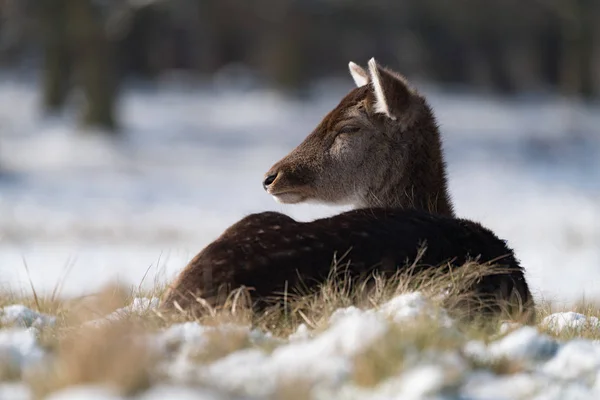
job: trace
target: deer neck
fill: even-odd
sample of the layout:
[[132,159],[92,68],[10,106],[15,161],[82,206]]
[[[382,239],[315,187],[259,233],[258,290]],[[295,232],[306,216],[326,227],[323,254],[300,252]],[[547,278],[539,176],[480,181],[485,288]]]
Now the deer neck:
[[355,205],[358,208],[378,207],[412,209],[422,210],[434,214],[443,215],[454,217],[453,207],[449,193],[446,172],[446,167],[442,151],[440,136],[434,123],[424,129],[416,132],[417,140],[409,141],[405,154],[409,155],[401,165],[391,165],[390,170],[378,184],[367,191]]

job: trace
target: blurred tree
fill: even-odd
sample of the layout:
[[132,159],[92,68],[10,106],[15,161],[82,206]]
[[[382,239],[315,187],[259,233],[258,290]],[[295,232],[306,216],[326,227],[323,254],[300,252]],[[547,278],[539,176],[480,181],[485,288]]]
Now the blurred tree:
[[43,105],[46,111],[51,112],[57,112],[63,107],[68,93],[71,69],[71,61],[69,47],[69,39],[67,29],[68,24],[67,15],[67,4],[68,0],[43,0],[40,4],[42,48],[43,54],[43,75],[42,79],[43,89]]
[[301,3],[288,0],[280,0],[276,7],[270,6],[263,2],[255,26],[262,30],[252,56],[254,64],[266,73],[269,79],[285,90],[298,90],[304,83],[310,79],[309,69],[310,59],[304,56],[317,48],[310,48],[309,44],[311,37],[311,25],[316,23],[316,17],[310,18],[311,9]]
[[552,8],[558,18],[560,30],[560,57],[558,61],[559,69],[559,86],[561,91],[565,96],[572,97],[577,96],[582,93],[582,71],[581,64],[583,56],[582,52],[584,43],[583,36],[585,29],[583,22],[582,0],[552,0],[546,4]]
[[40,4],[41,34],[43,46],[43,106],[49,112],[59,111],[64,105],[72,80],[82,88],[86,102],[81,117],[82,122],[87,126],[99,127],[108,132],[116,132],[117,125],[114,116],[117,87],[113,54],[114,48],[108,37],[100,8],[90,0],[44,0]]
[[588,15],[593,22],[591,23],[592,31],[590,62],[589,67],[591,76],[590,79],[592,89],[591,90],[591,95],[600,94],[600,24],[596,22],[600,20],[600,2],[595,1],[592,9]]
[[109,41],[99,7],[89,0],[68,0],[68,33],[73,51],[74,66],[78,82],[83,89],[86,99],[86,106],[83,112],[82,119],[86,126],[95,126],[103,128],[110,132],[116,132],[116,124],[114,115],[117,92],[116,77],[114,69],[115,65],[113,57],[114,53],[113,43]]

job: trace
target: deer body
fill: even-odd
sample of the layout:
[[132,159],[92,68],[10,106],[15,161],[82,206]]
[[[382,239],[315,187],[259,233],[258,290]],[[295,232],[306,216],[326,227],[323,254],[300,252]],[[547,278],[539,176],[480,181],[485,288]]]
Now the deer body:
[[291,291],[299,284],[310,287],[322,283],[329,273],[335,255],[348,254],[348,271],[355,277],[375,270],[391,275],[415,259],[421,243],[426,241],[427,249],[419,262],[433,269],[450,261],[452,265],[460,266],[471,257],[483,262],[495,260],[500,267],[497,274],[482,277],[474,288],[476,294],[509,302],[516,296],[533,319],[533,301],[520,266],[511,249],[491,232],[475,222],[455,218],[449,194],[439,131],[432,111],[423,97],[411,87],[402,76],[379,66],[372,58],[367,71],[350,62],[350,71],[357,85],[299,146],[272,167],[265,176],[262,187],[278,201],[290,204],[308,201],[333,204],[353,204],[356,210],[306,223],[298,222],[280,213],[267,212],[250,215],[232,226],[197,255],[185,268],[165,295],[163,305],[176,303],[185,308],[195,304],[192,294],[197,294],[213,305],[219,304],[226,292],[242,286],[251,287],[253,298],[260,302],[287,289]]
[[[521,268],[508,247],[490,231],[471,221],[439,216],[415,210],[373,208],[353,210],[331,217],[303,223],[277,212],[264,212],[247,216],[229,228],[216,240],[199,253],[187,266],[165,298],[166,303],[178,302],[181,307],[189,308],[199,304],[193,299],[199,295],[212,306],[220,305],[231,290],[244,286],[250,288],[251,297],[260,304],[268,304],[265,299],[281,296],[286,290],[293,294],[298,287],[311,290],[328,278],[335,257],[351,278],[358,278],[376,272],[389,276],[409,267],[416,260],[417,269],[430,268],[443,268],[446,263],[458,268],[475,256],[481,264],[492,261],[499,272],[484,276],[471,289],[479,298],[500,300],[506,303],[519,299],[521,306],[531,302],[531,296]],[[498,301],[486,311],[500,312]],[[418,252],[423,243],[427,247],[418,261]]]

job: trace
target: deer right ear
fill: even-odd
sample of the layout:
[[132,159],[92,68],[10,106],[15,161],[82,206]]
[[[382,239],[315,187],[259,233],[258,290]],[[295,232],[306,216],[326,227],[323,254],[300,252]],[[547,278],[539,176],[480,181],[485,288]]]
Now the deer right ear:
[[365,85],[369,82],[369,76],[367,72],[361,67],[354,62],[350,61],[348,66],[349,66],[350,73],[357,87],[361,87]]
[[407,85],[407,83],[387,70],[380,67],[377,63],[374,58],[371,58],[368,63],[370,79],[373,87],[371,101],[373,108],[376,113],[384,114],[390,119],[395,120],[400,116],[409,105],[411,97],[411,90]]

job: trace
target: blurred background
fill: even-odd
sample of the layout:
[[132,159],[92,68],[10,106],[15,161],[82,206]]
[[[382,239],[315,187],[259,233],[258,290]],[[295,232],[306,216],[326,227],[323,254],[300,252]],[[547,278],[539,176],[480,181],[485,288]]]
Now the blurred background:
[[344,208],[309,205],[281,206],[262,191],[261,178],[268,168],[298,144],[354,85],[346,69],[349,60],[365,65],[370,56],[407,76],[428,98],[440,122],[449,171],[451,190],[459,216],[480,221],[506,239],[522,261],[536,297],[563,303],[600,297],[600,2],[593,0],[402,0],[254,0],[0,0],[0,284],[12,289],[28,288],[30,278],[38,291],[50,291],[60,284],[63,295],[87,293],[114,279],[147,285],[171,279],[199,250],[246,213],[278,209],[302,221],[334,214]]

